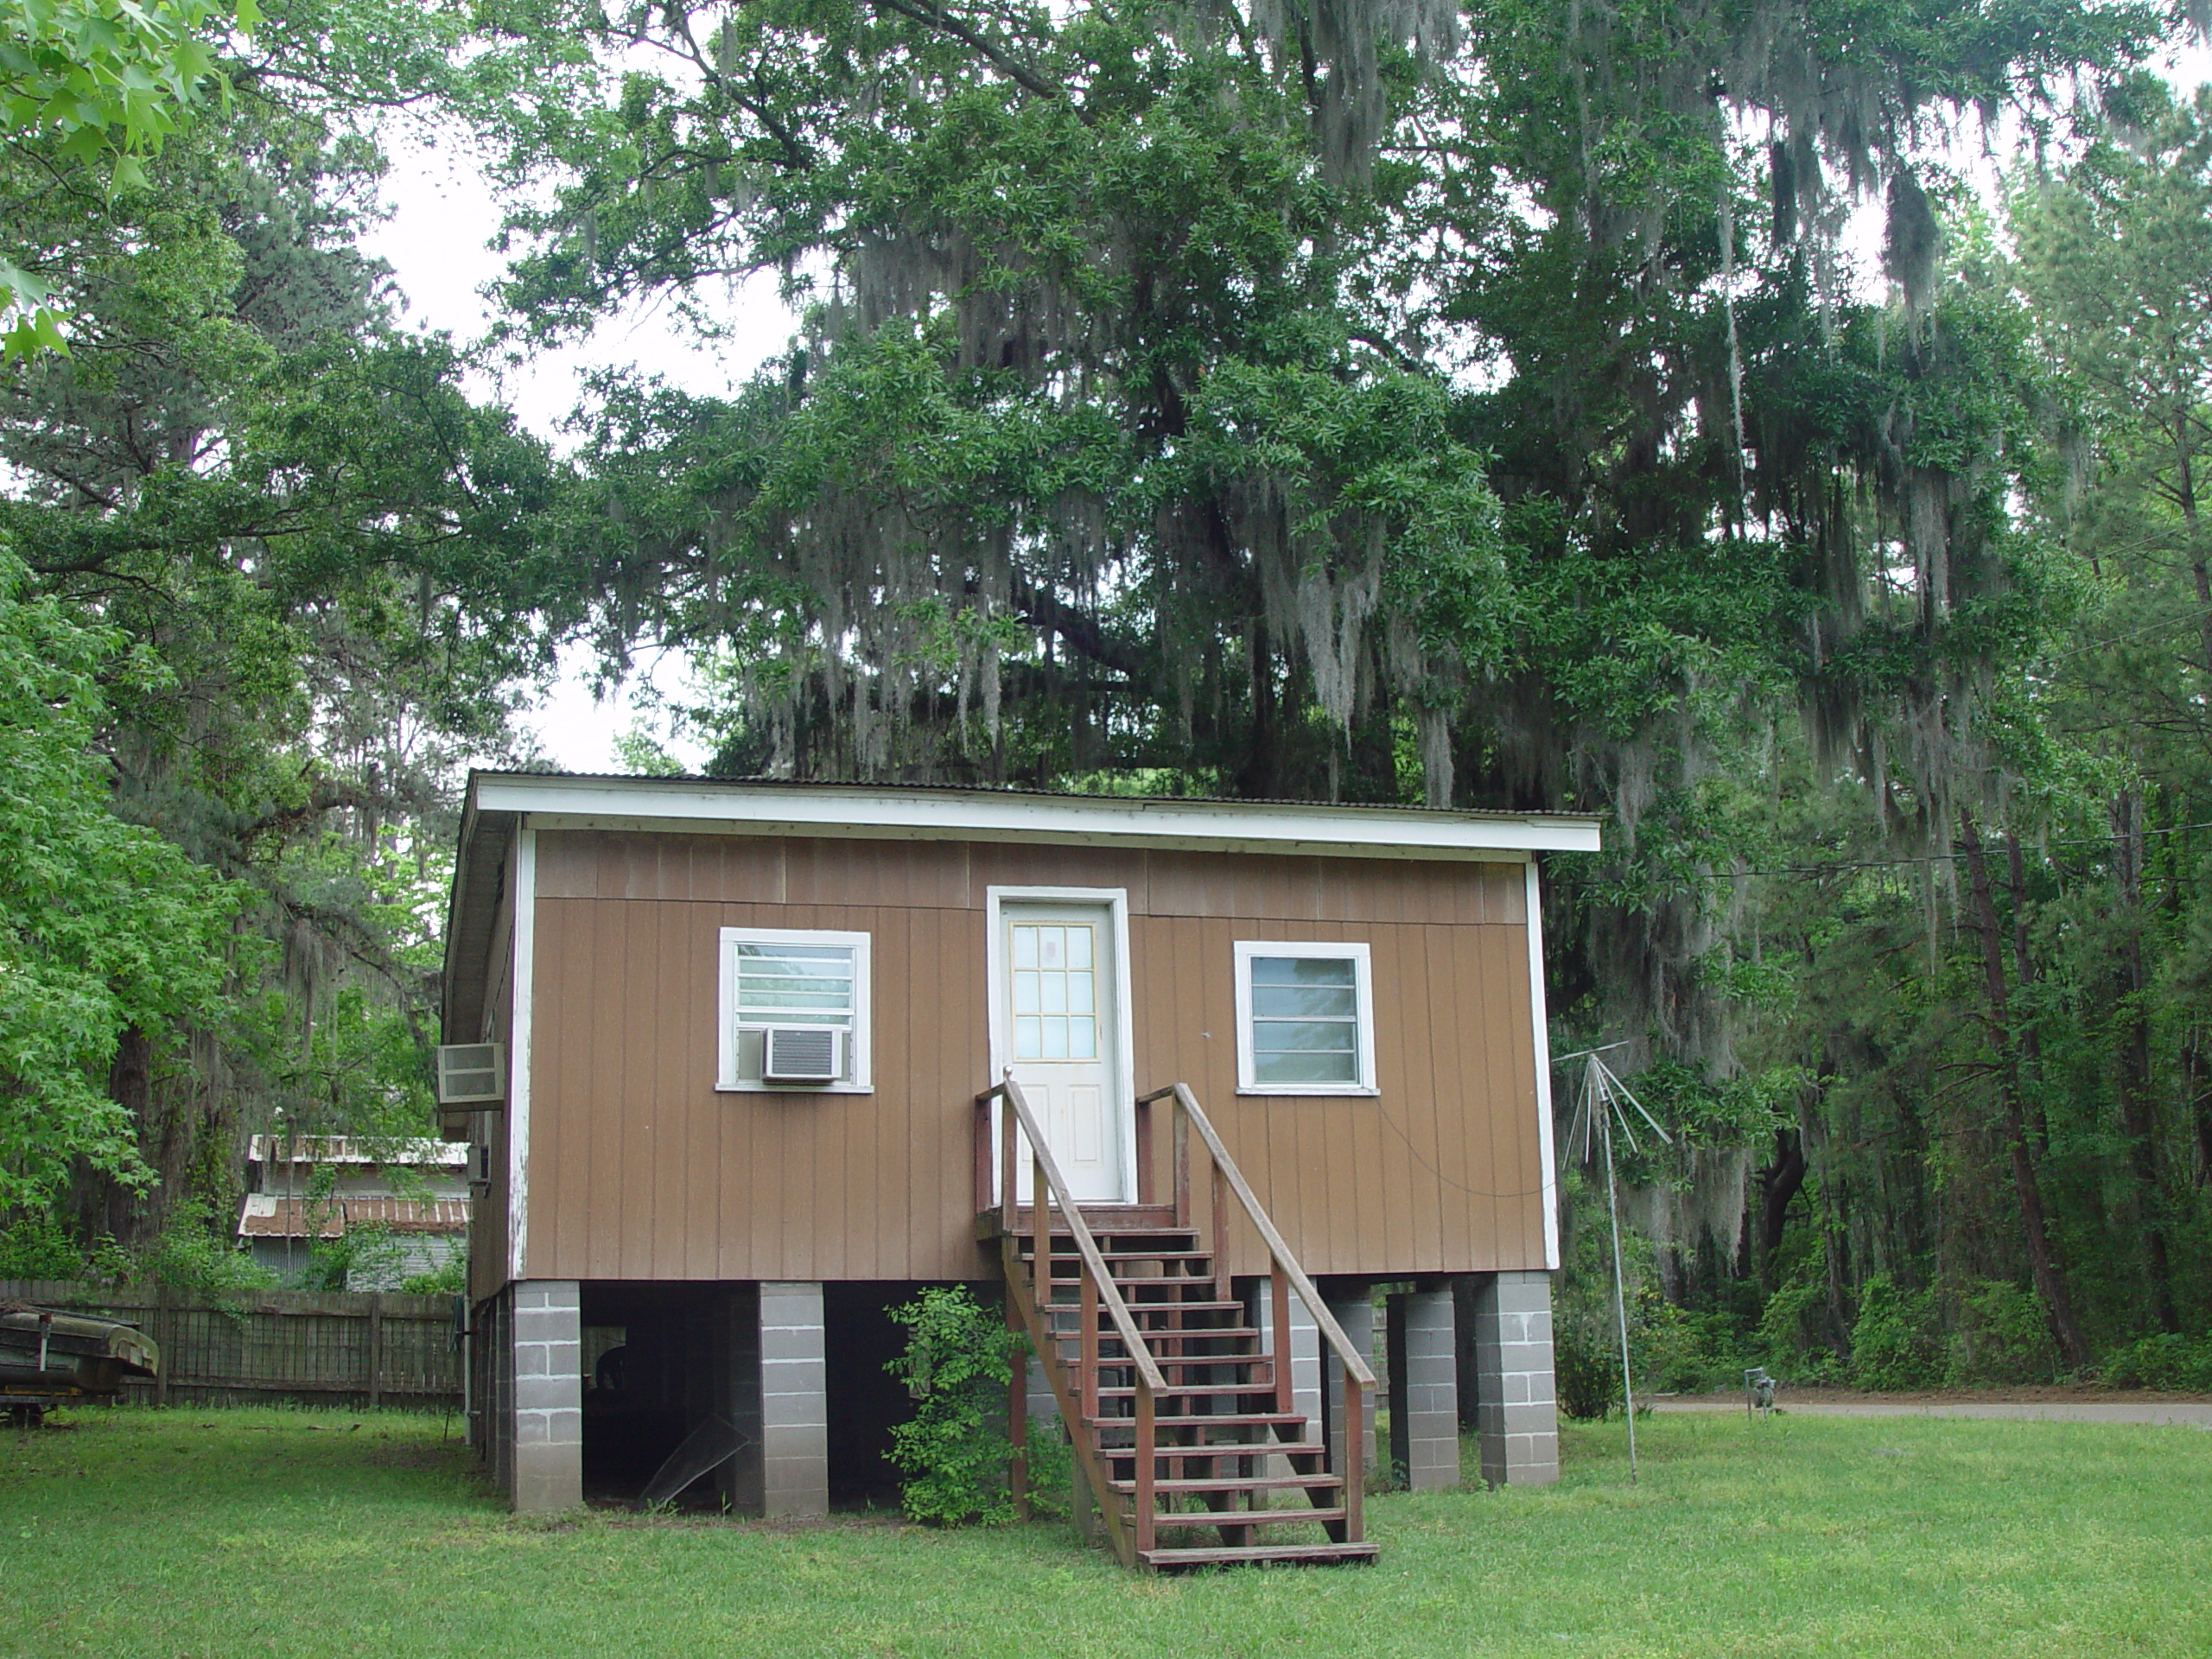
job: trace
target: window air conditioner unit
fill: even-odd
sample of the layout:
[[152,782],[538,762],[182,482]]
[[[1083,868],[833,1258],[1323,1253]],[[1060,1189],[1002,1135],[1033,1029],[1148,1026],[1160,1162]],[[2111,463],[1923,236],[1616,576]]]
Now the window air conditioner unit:
[[438,1103],[442,1107],[467,1105],[485,1109],[504,1103],[506,1084],[504,1046],[498,1044],[446,1045],[436,1050],[436,1079]]
[[843,1071],[845,1032],[837,1028],[821,1027],[770,1027],[765,1032],[763,1078],[765,1082],[824,1084],[838,1082]]

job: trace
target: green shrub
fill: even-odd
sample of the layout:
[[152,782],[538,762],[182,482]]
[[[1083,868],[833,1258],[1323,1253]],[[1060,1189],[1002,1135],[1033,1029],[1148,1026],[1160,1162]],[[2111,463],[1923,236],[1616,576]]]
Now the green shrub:
[[463,1294],[467,1288],[467,1254],[465,1249],[456,1248],[451,1251],[442,1264],[430,1271],[412,1275],[404,1280],[398,1287],[404,1294],[447,1295]]
[[[406,1252],[403,1242],[382,1224],[356,1222],[334,1237],[315,1239],[309,1243],[307,1263],[296,1275],[296,1288],[317,1292],[341,1292],[392,1283]],[[310,1208],[310,1218],[321,1212]]]
[[86,1268],[82,1250],[54,1217],[41,1215],[27,1217],[0,1231],[0,1281],[72,1280],[81,1276]]
[[1007,1476],[1013,1448],[1001,1426],[1007,1392],[1022,1345],[995,1312],[980,1307],[965,1287],[926,1287],[916,1300],[891,1311],[890,1317],[909,1331],[908,1348],[886,1368],[906,1385],[918,1407],[913,1420],[892,1429],[892,1460],[907,1477],[901,1485],[902,1510],[911,1519],[943,1527],[1005,1523],[1014,1516]]
[[1646,1287],[1631,1326],[1631,1353],[1635,1361],[1638,1391],[1701,1393],[1739,1386],[1745,1368],[1756,1361],[1738,1317],[1723,1309],[1692,1310],[1668,1304],[1654,1287]]
[[[49,1276],[84,1278],[116,1284],[149,1282],[181,1289],[216,1292],[274,1287],[278,1275],[256,1263],[230,1233],[228,1221],[207,1199],[194,1197],[175,1205],[161,1235],[133,1249],[103,1236],[85,1251],[69,1245],[65,1270]],[[52,1265],[64,1266],[60,1245],[49,1245]]]
[[1962,1299],[1959,1324],[1955,1335],[1951,1381],[2005,1385],[2050,1381],[2056,1372],[2057,1357],[2042,1306],[2030,1289],[2005,1281],[1980,1281],[1970,1286]]
[[1604,1417],[1621,1402],[1621,1376],[1618,1351],[1607,1333],[1584,1320],[1566,1320],[1554,1326],[1555,1379],[1560,1408],[1569,1419],[1592,1421]]
[[1859,1288],[1859,1312],[1852,1329],[1853,1378],[1860,1387],[1880,1390],[1902,1390],[1936,1386],[1945,1381],[1944,1348],[1937,1331],[1934,1296],[1929,1292],[1910,1292],[1897,1286],[1887,1274],[1871,1276]]
[[1766,1300],[1756,1332],[1757,1360],[1777,1376],[1802,1385],[1834,1381],[1841,1365],[1830,1338],[1825,1247],[1817,1243],[1794,1267]]
[[2101,1379],[2109,1386],[2212,1392],[2212,1335],[2191,1338],[2171,1332],[2139,1338],[2108,1357],[2101,1370]]

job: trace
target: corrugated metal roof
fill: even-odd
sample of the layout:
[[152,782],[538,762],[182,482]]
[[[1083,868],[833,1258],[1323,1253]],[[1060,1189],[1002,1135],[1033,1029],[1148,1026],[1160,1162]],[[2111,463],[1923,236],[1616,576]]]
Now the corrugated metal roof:
[[383,1166],[433,1166],[458,1168],[466,1166],[467,1147],[428,1137],[383,1140],[322,1135],[253,1135],[249,1141],[248,1160],[261,1163],[334,1164]]
[[348,1227],[372,1224],[401,1233],[451,1234],[467,1231],[471,1207],[467,1199],[429,1199],[378,1198],[345,1198],[324,1202],[262,1193],[249,1194],[240,1216],[237,1234],[243,1237],[341,1237]]
[[575,772],[557,770],[509,771],[479,769],[470,774],[474,778],[535,778],[660,787],[739,786],[823,792],[861,790],[1122,804],[1174,803],[1233,808],[1294,807],[1347,813],[1417,813],[1441,817],[1506,820],[1557,819],[1580,822],[1603,817],[1604,813],[1533,809],[1439,808],[1392,802],[1342,803],[1308,798],[1109,793],[972,783],[800,779],[763,776],[723,777],[687,773],[659,774]]

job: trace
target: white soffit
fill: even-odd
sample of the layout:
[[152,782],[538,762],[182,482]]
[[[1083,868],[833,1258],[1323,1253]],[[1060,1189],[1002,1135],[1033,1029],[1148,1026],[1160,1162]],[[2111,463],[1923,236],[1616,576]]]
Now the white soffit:
[[1079,797],[856,786],[717,784],[534,774],[479,774],[474,785],[479,810],[525,814],[531,828],[550,830],[594,829],[895,839],[1022,841],[1048,843],[1426,859],[1484,859],[1517,861],[1534,851],[1589,852],[1599,849],[1599,820],[1584,817],[1465,813],[1384,807],[1345,808],[1302,804],[1246,804],[1159,798]]

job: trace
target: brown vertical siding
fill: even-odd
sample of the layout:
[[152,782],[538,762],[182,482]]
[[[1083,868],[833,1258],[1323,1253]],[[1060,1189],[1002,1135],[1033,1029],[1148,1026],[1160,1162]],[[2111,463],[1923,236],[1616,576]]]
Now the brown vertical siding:
[[[938,842],[540,831],[528,1275],[594,1279],[950,1279],[987,1271],[972,1231],[971,1097],[988,1080],[984,903],[991,886],[1119,887],[1128,893],[1137,1089],[1189,1082],[1310,1271],[1376,1276],[1542,1266],[1542,1232],[1520,866]],[[718,931],[726,925],[851,930],[873,936],[871,1095],[719,1093],[714,1087]],[[1239,938],[1366,940],[1373,963],[1380,1097],[1300,1099],[1236,1095],[1232,944]],[[1243,1239],[1236,1268],[1257,1269],[1256,1240]]]

